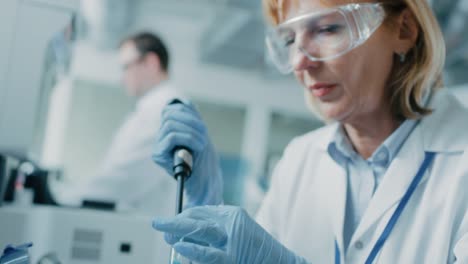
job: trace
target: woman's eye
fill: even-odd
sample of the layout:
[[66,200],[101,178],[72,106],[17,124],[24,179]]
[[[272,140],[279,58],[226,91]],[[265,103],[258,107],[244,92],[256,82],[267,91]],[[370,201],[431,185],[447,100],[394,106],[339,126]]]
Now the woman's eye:
[[294,38],[288,38],[290,39],[286,39],[284,44],[286,48],[287,47],[288,47],[294,43]]
[[318,28],[317,31],[320,34],[329,34],[338,33],[342,28],[342,26],[337,24],[333,25],[329,25],[323,26]]

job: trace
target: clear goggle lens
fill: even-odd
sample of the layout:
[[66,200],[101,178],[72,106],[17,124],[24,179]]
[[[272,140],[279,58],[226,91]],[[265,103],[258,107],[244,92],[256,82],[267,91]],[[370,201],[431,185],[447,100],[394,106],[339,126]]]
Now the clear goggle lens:
[[375,30],[382,24],[384,16],[384,11],[380,4],[351,4],[323,11],[310,13],[293,18],[268,31],[266,39],[266,45],[271,58],[275,64],[282,73],[290,73],[295,65],[303,54],[309,59],[315,61],[321,61],[333,59],[342,55],[348,52],[366,41]]

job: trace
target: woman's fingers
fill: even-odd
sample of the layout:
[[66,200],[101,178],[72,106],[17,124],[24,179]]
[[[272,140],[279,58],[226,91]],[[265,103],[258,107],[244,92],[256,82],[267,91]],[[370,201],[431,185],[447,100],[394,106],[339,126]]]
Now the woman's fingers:
[[[156,219],[153,223],[153,227],[158,230],[167,233],[172,234],[172,236],[179,238],[186,238],[191,239],[197,241],[203,242],[216,247],[221,247],[225,245],[227,240],[227,235],[225,231],[216,224],[212,222],[203,220],[196,220],[181,216],[166,220],[162,219]],[[171,238],[169,242],[174,242],[173,240],[177,238]]]
[[174,248],[178,253],[187,258],[198,263],[209,264],[231,264],[228,259],[227,255],[224,251],[217,248],[203,246],[191,243],[185,242],[179,242],[174,244]]

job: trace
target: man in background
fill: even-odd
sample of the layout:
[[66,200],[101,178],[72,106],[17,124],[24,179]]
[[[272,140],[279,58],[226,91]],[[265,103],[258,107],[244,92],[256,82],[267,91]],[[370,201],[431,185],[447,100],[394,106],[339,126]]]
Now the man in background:
[[165,171],[152,162],[151,155],[155,138],[160,126],[160,119],[163,108],[174,98],[180,98],[180,94],[176,91],[169,81],[169,52],[160,38],[153,34],[144,32],[127,38],[121,42],[119,55],[123,70],[123,82],[129,95],[137,98],[137,103],[135,108],[118,130],[114,136],[110,147],[97,173],[82,185],[56,193],[56,200],[61,204],[80,205],[83,199],[90,200],[116,202],[119,208],[132,209],[151,215],[169,215],[173,213],[175,206],[174,202],[176,183]]

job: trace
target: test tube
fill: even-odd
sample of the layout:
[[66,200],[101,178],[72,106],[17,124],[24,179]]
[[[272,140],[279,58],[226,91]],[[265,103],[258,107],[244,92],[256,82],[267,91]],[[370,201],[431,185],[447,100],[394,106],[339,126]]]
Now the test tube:
[[172,248],[171,251],[170,264],[192,264],[192,262],[188,260],[178,253]]

